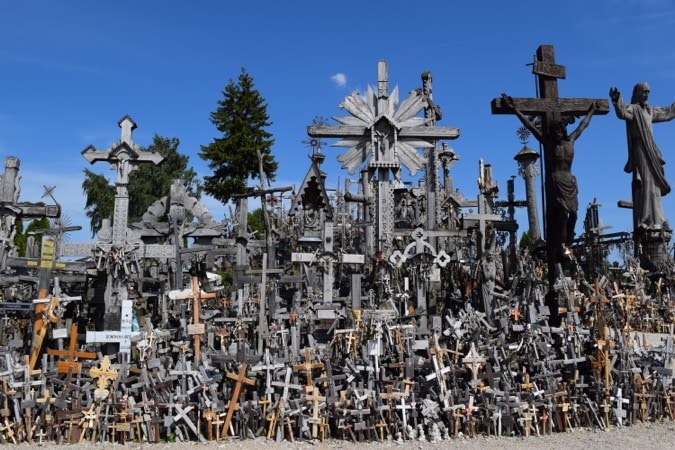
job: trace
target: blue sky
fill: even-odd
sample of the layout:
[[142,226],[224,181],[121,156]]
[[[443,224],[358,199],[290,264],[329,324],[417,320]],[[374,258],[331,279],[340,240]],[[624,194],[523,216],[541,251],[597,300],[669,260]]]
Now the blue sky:
[[[89,164],[80,154],[89,144],[104,150],[119,138],[118,120],[128,113],[138,125],[133,139],[141,145],[151,144],[153,134],[180,138],[180,149],[201,177],[210,173],[205,162],[198,157],[199,149],[219,135],[209,119],[226,84],[245,68],[266,101],[276,143],[272,150],[280,164],[275,186],[299,185],[309,165],[306,129],[315,117],[345,116],[339,104],[347,94],[377,85],[377,63],[382,59],[389,63],[390,90],[398,85],[403,100],[411,90],[421,86],[420,74],[427,69],[433,73],[433,96],[445,114],[437,125],[459,127],[462,136],[449,143],[461,158],[452,171],[455,186],[468,198],[476,198],[479,157],[493,165],[493,174],[501,189],[500,200],[506,200],[506,181],[518,171],[513,157],[522,147],[514,131],[521,125],[514,116],[492,116],[489,101],[505,92],[515,97],[535,97],[535,82],[529,66],[539,45],[554,45],[557,62],[567,67],[567,78],[559,82],[560,97],[608,98],[608,89],[614,85],[629,99],[634,84],[645,80],[652,85],[651,104],[665,106],[675,101],[675,2],[667,0],[474,1],[470,2],[351,1],[334,2],[300,1],[160,1],[0,0],[0,156],[12,155],[21,159],[22,201],[40,201],[44,185],[56,187],[54,194],[72,224],[83,225],[83,231],[70,236],[69,242],[91,240],[81,187],[85,167],[112,176],[106,163]],[[617,208],[617,200],[630,200],[630,175],[623,172],[627,154],[624,123],[611,114],[595,117],[577,143],[573,171],[579,182],[580,232],[586,206],[597,199],[603,224],[613,227],[607,232],[631,231],[631,211]],[[665,156],[667,177],[675,186],[675,124],[655,124],[656,140]],[[335,160],[345,149],[325,147],[329,188],[337,188],[348,175]],[[227,208],[210,199],[203,199],[218,221],[227,214]],[[663,198],[667,216],[675,223],[675,193]],[[515,196],[524,198],[524,182],[518,177]],[[524,210],[520,215],[521,232],[527,228]]]

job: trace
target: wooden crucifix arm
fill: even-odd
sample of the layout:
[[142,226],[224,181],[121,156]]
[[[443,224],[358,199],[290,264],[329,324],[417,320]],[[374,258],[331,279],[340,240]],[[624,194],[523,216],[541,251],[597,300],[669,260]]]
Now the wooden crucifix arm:
[[597,108],[597,102],[593,101],[589,107],[588,111],[586,115],[575,130],[569,136],[572,141],[575,141],[581,134],[589,124],[592,117]]
[[518,109],[515,104],[512,97],[504,93],[500,96],[502,97],[504,104],[513,111],[523,124],[533,135],[538,141],[542,142],[542,134],[541,130],[537,127],[535,123],[533,122]]

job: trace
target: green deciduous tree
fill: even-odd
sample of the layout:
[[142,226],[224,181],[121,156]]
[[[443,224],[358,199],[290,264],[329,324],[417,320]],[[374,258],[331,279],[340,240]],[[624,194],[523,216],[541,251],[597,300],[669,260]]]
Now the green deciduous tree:
[[[201,186],[193,169],[188,167],[189,157],[178,153],[179,140],[175,138],[166,138],[155,134],[152,144],[143,151],[157,151],[165,157],[162,163],[157,166],[153,164],[140,164],[137,170],[130,172],[128,190],[130,200],[129,205],[129,222],[139,221],[150,205],[160,198],[169,194],[172,181],[178,178],[183,180],[189,195],[199,198],[201,191]],[[92,233],[92,237],[100,230],[103,219],[112,218],[114,207],[115,186],[110,184],[105,176],[93,172],[85,168],[85,178],[82,184],[83,191],[87,198],[85,207],[87,216],[90,220],[90,226]]]
[[211,121],[222,135],[216,138],[209,145],[201,146],[200,157],[208,162],[209,168],[213,170],[213,175],[204,177],[204,191],[221,202],[227,203],[233,195],[246,193],[249,179],[260,178],[258,151],[261,155],[263,172],[270,182],[275,179],[278,164],[271,153],[271,147],[274,142],[270,133],[264,129],[271,125],[267,111],[267,106],[259,91],[254,88],[253,79],[243,67],[236,83],[231,79],[223,92],[223,99],[218,101],[218,107],[210,116]]

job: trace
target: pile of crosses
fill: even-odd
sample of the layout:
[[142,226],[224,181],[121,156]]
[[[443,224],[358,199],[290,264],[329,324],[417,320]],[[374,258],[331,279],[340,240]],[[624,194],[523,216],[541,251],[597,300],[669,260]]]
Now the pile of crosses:
[[611,309],[621,309],[619,298],[604,298],[597,288],[582,292],[566,290],[570,300],[561,327],[551,327],[538,318],[537,302],[525,297],[526,290],[536,299],[540,285],[522,277],[492,323],[468,304],[454,314],[449,313],[431,324],[429,340],[418,339],[414,314],[399,316],[389,309],[353,310],[340,320],[328,343],[298,346],[304,328],[294,320],[258,338],[266,341],[262,355],[249,349],[246,326],[231,336],[226,327],[208,326],[199,357],[189,340],[172,341],[181,332],[154,329],[148,320],[145,329],[134,333],[129,356],[121,353],[111,356],[81,349],[82,336],[73,324],[67,350],[46,350],[39,369],[31,369],[29,359],[18,360],[15,352],[2,350],[0,404],[0,438],[5,442],[94,442],[222,440],[230,437],[304,440],[336,438],[357,441],[393,440],[436,440],[476,435],[515,436],[539,435],[579,428],[609,429],[646,421],[675,419],[675,390],[672,383],[672,335],[659,346],[647,346],[636,332],[625,332],[625,322],[603,322]]
[[[0,306],[0,442],[35,443],[214,441],[260,437],[279,440],[430,441],[477,435],[526,436],[588,428],[607,430],[640,422],[675,419],[675,386],[673,382],[673,265],[662,244],[634,245],[631,233],[602,234],[597,204],[589,205],[583,233],[563,260],[554,260],[540,244],[532,164],[525,147],[517,156],[527,189],[527,200],[516,201],[511,179],[507,201],[500,203],[490,164],[479,161],[478,197],[471,201],[453,187],[450,169],[459,158],[443,141],[459,137],[457,128],[435,126],[442,113],[431,97],[431,74],[422,73],[423,86],[399,104],[398,88],[389,93],[387,64],[378,64],[378,88],[347,97],[340,106],[352,116],[337,118],[338,126],[316,123],[307,129],[313,149],[309,170],[299,188],[257,189],[236,198],[236,213],[224,223],[215,222],[206,208],[176,179],[169,194],[152,205],[139,223],[128,223],[128,175],[141,163],[161,164],[161,155],[141,150],[131,137],[136,125],[128,116],[120,120],[121,138],[105,151],[89,147],[81,153],[90,163],[107,162],[116,170],[115,212],[92,244],[63,243],[59,205],[18,203],[18,159],[8,157],[2,179],[0,275],[3,296]],[[362,167],[359,180],[346,179],[344,190],[331,193],[325,186],[323,138],[340,138],[334,146],[350,148],[337,158],[351,174]],[[42,234],[40,250],[31,242],[25,258],[18,258],[12,244],[15,221],[34,217],[54,217],[54,227]],[[533,244],[527,251],[517,251],[514,209],[526,205]],[[634,255],[620,268],[607,267],[603,259],[611,245],[640,247],[650,254]],[[267,232],[261,240],[247,228],[248,200],[260,196]],[[538,53],[537,77],[551,79],[562,73],[552,59],[552,49],[544,45]],[[569,101],[544,99],[527,99],[528,108],[568,107]],[[402,179],[402,167],[424,173],[416,187]],[[588,108],[586,99],[574,99],[569,115]],[[495,113],[504,113],[502,97],[492,102]],[[607,102],[595,101],[597,114],[607,113]],[[225,289],[222,275],[230,270],[233,280]],[[646,333],[660,332],[663,340],[651,342]],[[645,268],[644,260],[663,264]]]

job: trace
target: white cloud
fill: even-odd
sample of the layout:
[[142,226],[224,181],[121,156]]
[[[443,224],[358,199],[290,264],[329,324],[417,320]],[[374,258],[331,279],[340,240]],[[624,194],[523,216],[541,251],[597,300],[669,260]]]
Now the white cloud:
[[336,85],[340,87],[344,87],[345,86],[347,82],[347,78],[345,74],[341,73],[337,73],[331,77],[331,79]]

